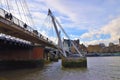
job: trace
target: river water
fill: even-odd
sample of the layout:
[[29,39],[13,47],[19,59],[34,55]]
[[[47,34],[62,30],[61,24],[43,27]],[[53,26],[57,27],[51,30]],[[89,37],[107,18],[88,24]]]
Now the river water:
[[58,61],[60,62],[55,62],[48,64],[47,63],[43,69],[38,68],[32,69],[26,69],[16,70],[0,71],[0,80],[120,80],[120,57],[88,57],[87,59],[88,63],[88,67],[86,68],[82,68],[70,69],[66,68],[68,69],[62,67],[61,64],[61,60]]

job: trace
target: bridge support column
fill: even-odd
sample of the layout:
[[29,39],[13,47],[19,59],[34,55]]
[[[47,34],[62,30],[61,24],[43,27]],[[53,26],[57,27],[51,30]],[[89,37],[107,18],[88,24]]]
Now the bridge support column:
[[46,50],[45,48],[44,53],[44,60],[47,62],[51,61],[49,59],[49,50]]
[[66,68],[76,68],[87,67],[87,61],[86,57],[69,57],[65,58],[62,58],[62,66]]
[[29,68],[33,67],[37,67],[38,66],[43,67],[44,65],[44,61],[43,56],[44,52],[44,48],[39,46],[34,46],[34,47],[27,49],[14,49],[0,50],[0,68],[27,68],[31,67]]
[[34,60],[38,62],[36,62],[36,66],[38,66],[43,67],[44,65],[44,47],[40,46],[34,46],[33,49],[33,54],[32,52],[33,56],[32,54],[33,62]]

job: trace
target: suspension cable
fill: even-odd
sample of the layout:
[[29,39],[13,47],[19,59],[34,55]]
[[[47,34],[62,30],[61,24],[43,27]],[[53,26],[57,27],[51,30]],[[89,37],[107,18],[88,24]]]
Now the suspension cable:
[[6,0],[4,0],[5,5],[5,9],[9,11],[7,12],[11,12],[9,10],[8,1]]
[[[58,35],[58,38],[61,38],[60,37],[59,33],[58,32],[56,22],[58,25],[61,29],[68,39],[70,39],[70,38],[62,27],[58,21],[54,16],[50,10],[50,8],[48,14],[52,19],[52,21],[55,27],[57,35]],[[79,54],[81,56],[83,56],[77,48],[73,42],[71,42],[75,49]],[[59,39],[60,41],[61,39]],[[61,48],[63,49],[65,48]],[[63,45],[62,44],[62,46],[63,46]],[[65,50],[63,50],[63,51],[64,51]]]
[[[47,21],[48,18],[48,16],[46,16],[41,25],[41,28],[40,29],[43,30],[43,27],[45,25],[45,22]],[[41,28],[42,28],[42,29]]]
[[10,12],[10,8],[8,0],[6,0],[7,7],[8,9],[9,14]]
[[0,0],[0,3],[2,9],[3,7],[2,0]]
[[[31,14],[30,14],[30,11],[28,7],[26,0],[23,0],[25,7],[28,13],[27,14],[28,14],[28,16],[27,17],[28,17],[28,19],[30,22],[32,26],[34,25],[34,22]],[[29,17],[28,16],[29,16]],[[30,18],[30,19],[29,19]]]
[[16,11],[14,8],[14,3],[15,5],[14,1],[9,1],[9,4],[11,4],[11,12],[14,16],[15,15],[15,11]]
[[[50,20],[52,18],[48,17],[48,25],[49,31],[50,33],[49,32],[48,37],[49,35],[50,34],[51,39],[53,35],[54,36],[53,28],[52,24]],[[54,40],[53,38],[52,40]]]
[[22,18],[25,18],[25,22],[27,22],[27,20],[24,7],[22,0],[19,0],[21,7],[23,14],[24,17]]
[[30,22],[28,18],[28,13],[26,12],[28,12],[26,8],[26,6],[24,0],[22,0],[23,7],[25,14],[27,24],[31,25],[30,24]]
[[[62,27],[61,25],[55,17],[54,16],[55,20],[61,29],[68,39],[70,39],[70,38]],[[75,45],[71,40],[71,42],[72,44],[76,50],[79,54],[81,56],[83,56]]]
[[21,21],[22,19],[19,6],[17,0],[15,0],[15,1],[18,11]]
[[29,18],[31,18],[30,15],[31,17],[29,10],[29,9],[25,0],[22,0],[25,12],[26,16],[26,19],[29,25],[33,25],[33,24],[32,20],[31,22]]
[[46,35],[47,37],[51,35],[50,29],[50,25],[49,18],[48,16],[45,22],[45,27],[46,25],[45,30],[47,32]]
[[[50,24],[52,28],[52,31],[53,37],[56,37],[57,35],[55,35],[55,31],[52,23]],[[54,42],[58,43],[58,39],[56,38],[54,40]],[[51,18],[49,18],[50,23],[51,22]]]

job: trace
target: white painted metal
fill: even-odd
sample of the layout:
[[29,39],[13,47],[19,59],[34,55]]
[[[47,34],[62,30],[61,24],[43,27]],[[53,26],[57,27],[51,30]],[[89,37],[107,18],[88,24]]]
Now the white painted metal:
[[57,26],[55,22],[55,19],[50,9],[49,8],[48,15],[52,18],[52,22],[54,26],[56,32],[60,45],[59,47],[62,49],[62,53],[66,58],[67,56],[63,47],[63,44],[61,39],[60,34],[58,30]]

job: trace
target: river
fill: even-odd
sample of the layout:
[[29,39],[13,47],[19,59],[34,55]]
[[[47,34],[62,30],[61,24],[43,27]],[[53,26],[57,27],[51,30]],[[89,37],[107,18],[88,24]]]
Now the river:
[[87,58],[88,64],[87,68],[80,68],[70,69],[66,68],[68,69],[62,67],[61,64],[61,60],[58,61],[60,62],[53,62],[49,64],[46,64],[44,68],[43,69],[37,68],[33,69],[29,69],[13,70],[6,70],[0,71],[0,80],[120,80],[120,57],[89,57]]

